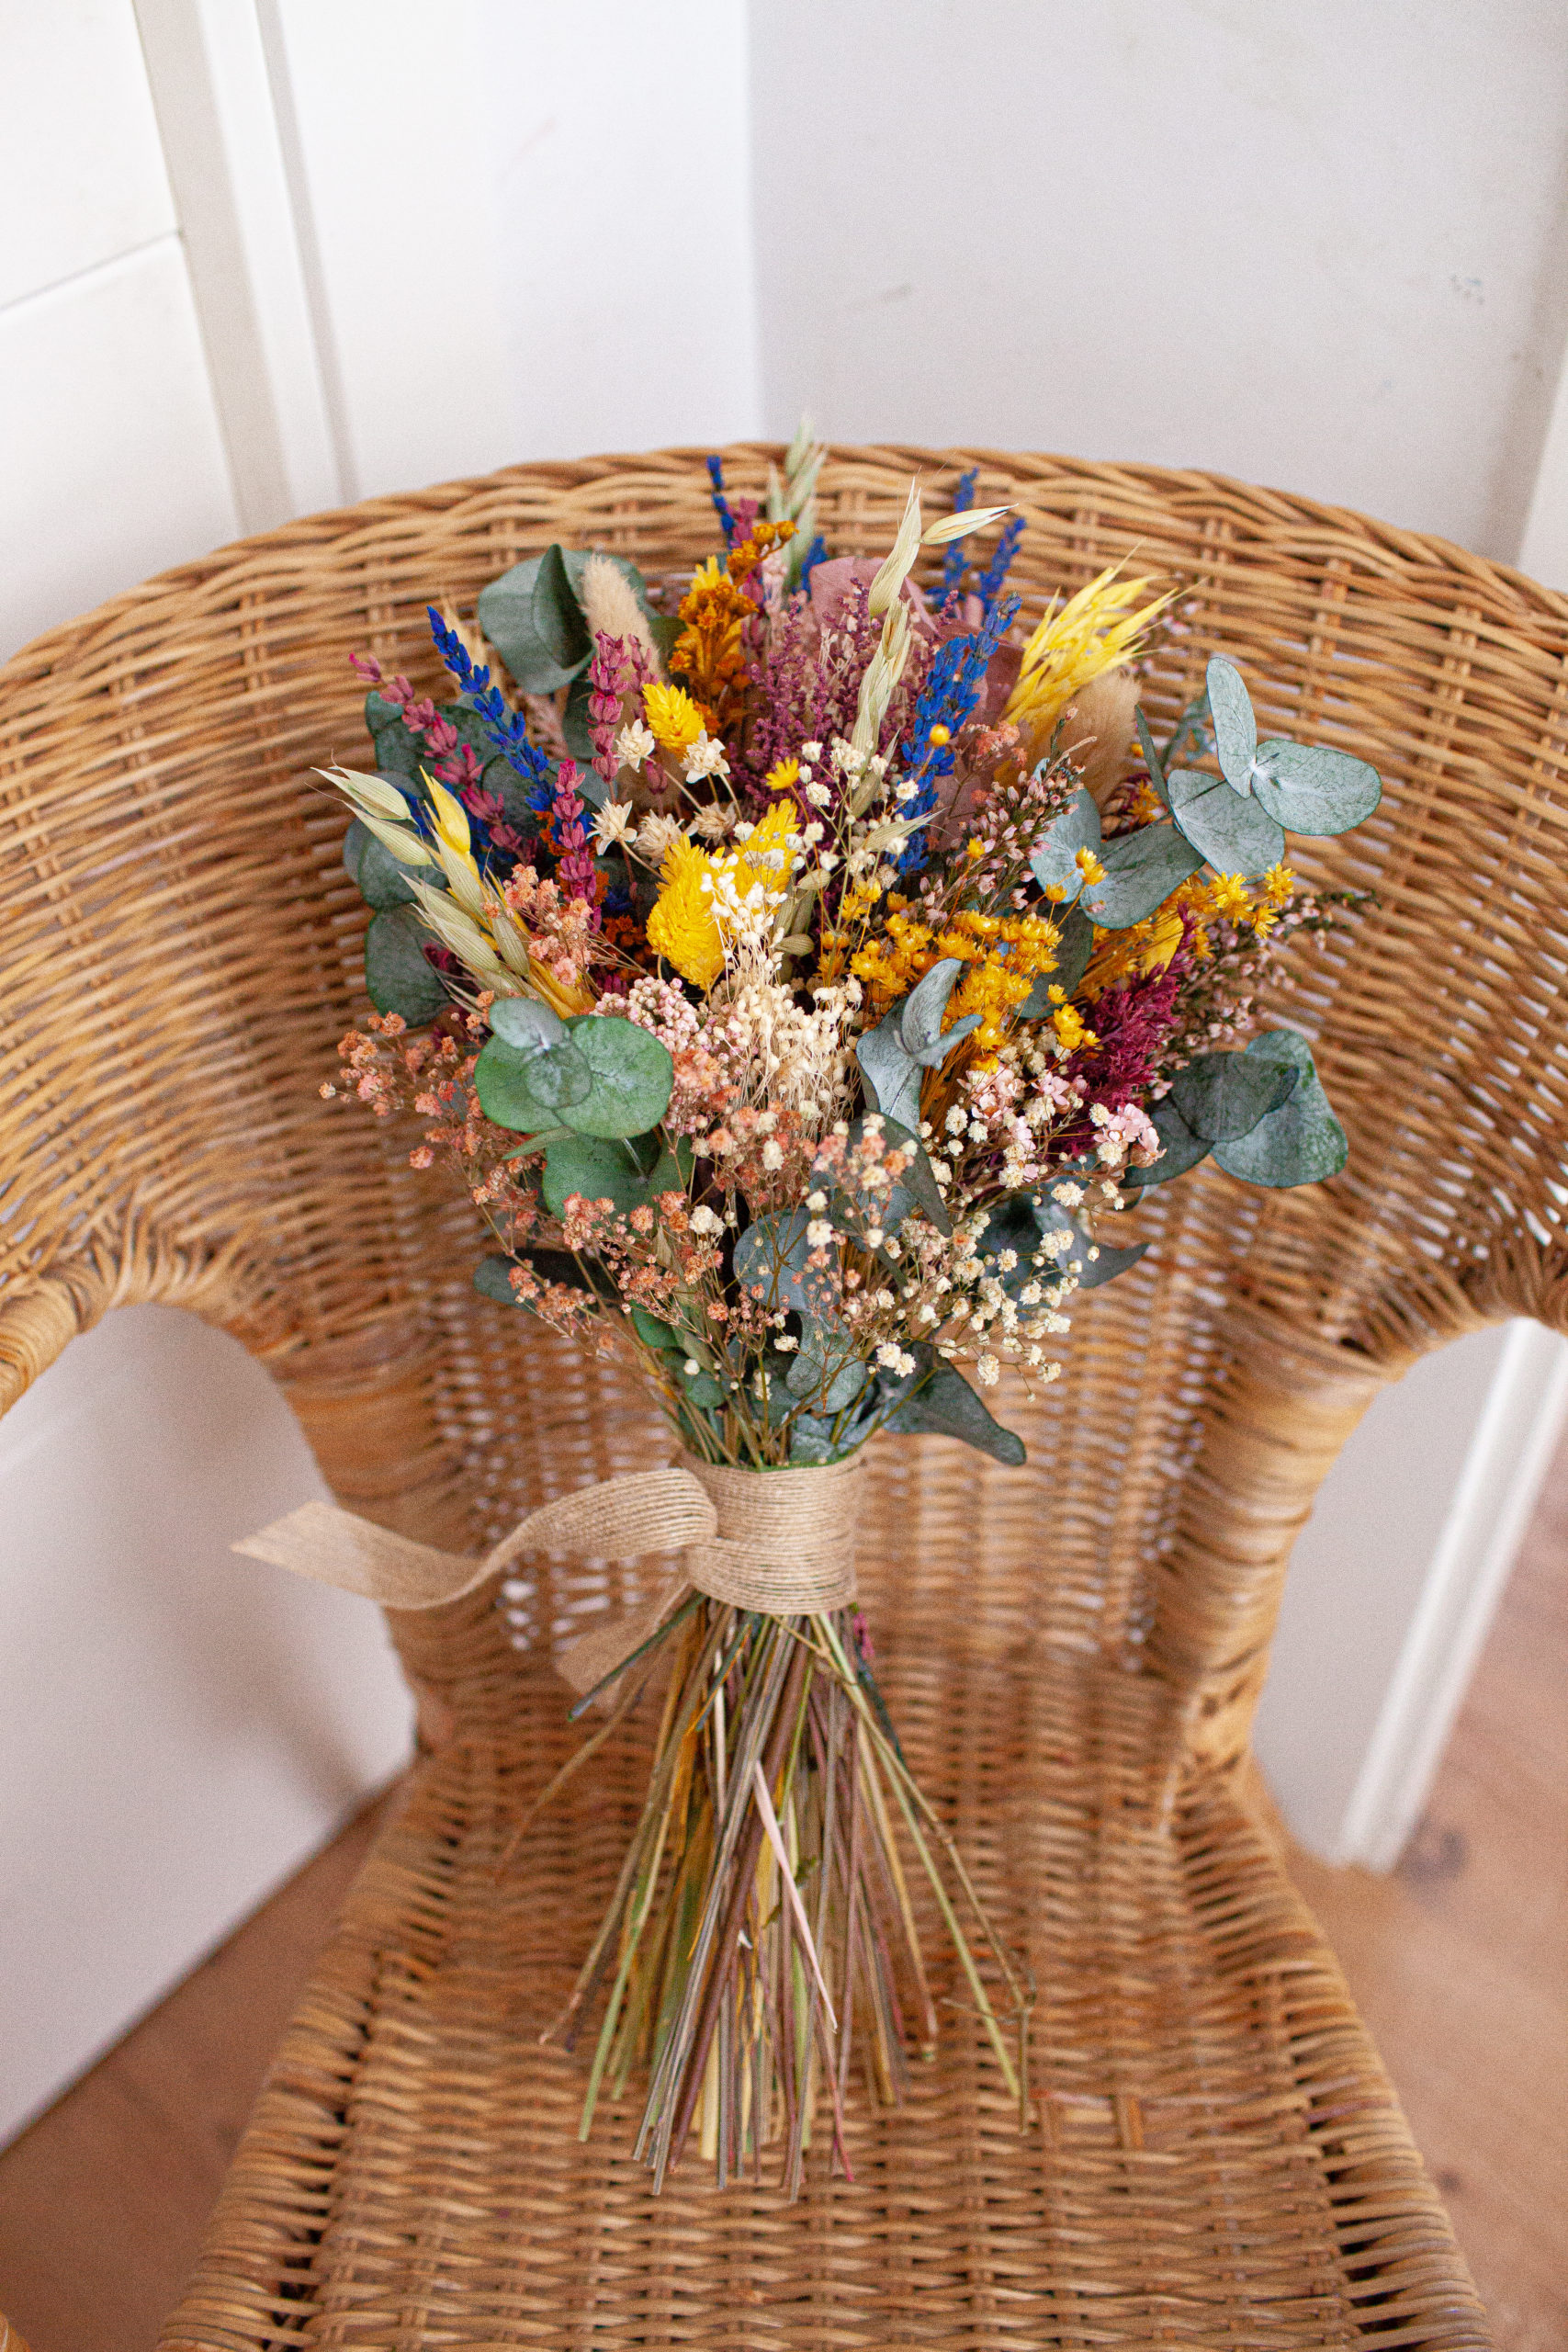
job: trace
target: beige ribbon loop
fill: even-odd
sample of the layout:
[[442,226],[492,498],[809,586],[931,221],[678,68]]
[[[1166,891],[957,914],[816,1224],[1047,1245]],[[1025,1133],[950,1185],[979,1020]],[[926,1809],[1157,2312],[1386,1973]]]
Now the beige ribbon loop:
[[754,1472],[688,1461],[665,1469],[617,1476],[539,1506],[479,1561],[416,1543],[321,1501],[311,1502],[231,1548],[398,1610],[424,1611],[461,1599],[525,1551],[547,1551],[579,1558],[633,1558],[650,1552],[681,1552],[682,1572],[637,1610],[581,1635],[558,1657],[558,1668],[580,1692],[593,1689],[649,1636],[690,1589],[738,1608],[780,1616],[816,1613],[852,1604],[855,1597],[854,1532],[860,1457],[827,1466]]

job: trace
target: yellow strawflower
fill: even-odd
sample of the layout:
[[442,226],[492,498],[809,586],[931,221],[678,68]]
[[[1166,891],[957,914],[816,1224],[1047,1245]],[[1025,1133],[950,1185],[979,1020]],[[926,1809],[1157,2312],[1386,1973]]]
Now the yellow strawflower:
[[1033,758],[1039,756],[1058,718],[1076,695],[1094,679],[1124,665],[1140,652],[1147,625],[1172,600],[1168,592],[1135,611],[1128,609],[1151,583],[1149,577],[1119,581],[1112,565],[1061,606],[1047,612],[1025,647],[1019,675],[1003,717],[1021,729]]
[[778,889],[788,877],[790,860],[789,842],[795,811],[789,801],[776,800],[744,844],[720,854],[701,851],[682,833],[672,842],[660,869],[663,888],[646,925],[649,943],[684,978],[707,991],[725,968],[726,906],[733,900],[743,901],[759,883],[766,892]]
[[690,748],[705,730],[705,716],[692,697],[682,689],[654,681],[643,686],[643,700],[647,723],[660,748],[678,756]]
[[789,757],[778,762],[768,773],[764,780],[765,787],[772,792],[780,792],[790,788],[799,781],[800,764],[798,758]]

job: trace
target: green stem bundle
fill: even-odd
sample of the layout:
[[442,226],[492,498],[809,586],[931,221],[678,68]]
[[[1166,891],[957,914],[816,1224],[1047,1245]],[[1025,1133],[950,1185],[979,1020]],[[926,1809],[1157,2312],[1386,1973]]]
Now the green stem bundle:
[[[775,2143],[785,2193],[799,2195],[813,2134],[829,2137],[831,2165],[853,2179],[843,2125],[852,2063],[859,2063],[874,2103],[897,2104],[908,2083],[907,2041],[929,2054],[938,2026],[894,1828],[897,1815],[930,1883],[1005,2083],[1025,2111],[1021,2026],[1028,1996],[991,1935],[953,1842],[912,1780],[891,1735],[849,1611],[779,1619],[705,1599],[677,1611],[635,1672],[670,1661],[648,1797],[608,1910],[553,2037],[571,2048],[606,1985],[580,2127],[586,2139],[602,2093],[617,2098],[644,2071],[649,2089],[635,2153],[652,2169],[656,2192],[694,2139],[721,2187],[750,2173],[759,2182]],[[964,1912],[976,1922],[1018,2030],[1010,2042],[961,1923]]]

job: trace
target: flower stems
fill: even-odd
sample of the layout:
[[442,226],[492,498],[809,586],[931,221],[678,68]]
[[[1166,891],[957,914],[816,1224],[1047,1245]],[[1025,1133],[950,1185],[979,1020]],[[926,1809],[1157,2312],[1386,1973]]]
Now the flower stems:
[[[897,2104],[907,2085],[906,2019],[929,2049],[937,2023],[894,1824],[897,1815],[931,1888],[1005,2084],[1026,2112],[1020,2030],[1015,2064],[1003,2017],[1021,2027],[1028,1996],[999,1953],[952,1841],[915,1784],[886,1726],[847,1611],[779,1619],[705,1599],[669,1621],[641,1667],[670,1661],[649,1792],[609,1908],[554,2037],[570,2047],[580,2018],[609,1978],[584,2095],[581,2135],[589,2135],[599,2100],[646,2069],[648,2086],[636,2150],[660,2187],[695,2141],[721,2186],[774,2166],[787,2195],[799,2194],[814,2132],[829,2135],[829,2165],[852,2179],[845,2120],[854,2060],[875,2103]],[[1006,1987],[999,2015],[961,1921],[971,1913]]]

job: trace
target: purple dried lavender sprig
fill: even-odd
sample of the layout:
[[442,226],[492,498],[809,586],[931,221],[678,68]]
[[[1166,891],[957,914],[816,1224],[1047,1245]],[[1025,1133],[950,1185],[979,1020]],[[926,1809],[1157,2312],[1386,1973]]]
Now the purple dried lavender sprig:
[[526,739],[525,717],[508,711],[498,689],[491,684],[489,666],[476,668],[456,630],[448,628],[434,607],[426,607],[433,638],[446,667],[457,678],[460,691],[468,696],[495,747],[506,756],[514,769],[531,783],[527,804],[538,814],[549,806],[554,778],[547,757]]
[[551,829],[558,857],[557,878],[570,896],[588,901],[592,910],[593,927],[598,928],[599,916],[596,899],[596,876],[593,858],[588,843],[583,808],[576,789],[580,771],[575,762],[565,758],[559,763],[551,810]]
[[653,673],[641,642],[637,638],[621,639],[599,630],[589,672],[588,720],[595,750],[593,766],[606,784],[614,785],[619,765],[615,747],[625,695],[652,680]]

